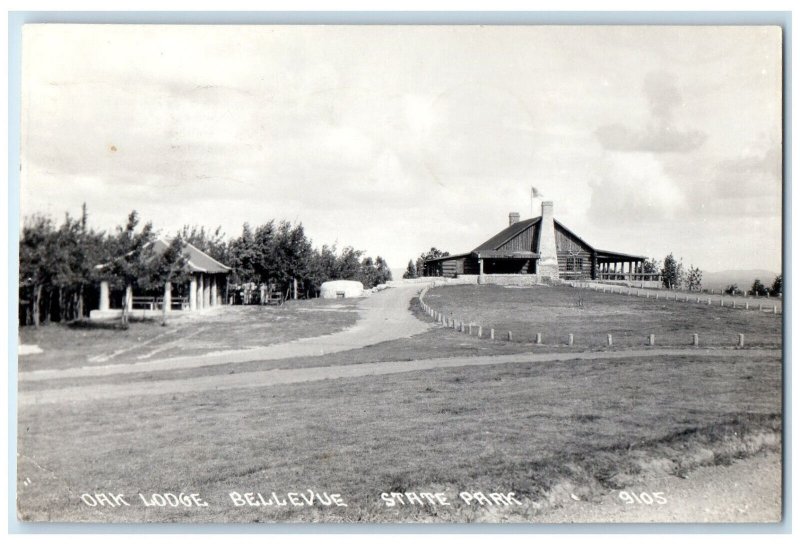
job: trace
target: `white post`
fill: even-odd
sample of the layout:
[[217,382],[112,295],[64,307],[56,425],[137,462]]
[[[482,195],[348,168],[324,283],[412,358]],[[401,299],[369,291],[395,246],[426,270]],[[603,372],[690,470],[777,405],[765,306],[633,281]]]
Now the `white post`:
[[213,307],[218,305],[217,296],[217,279],[216,275],[212,275],[211,279],[210,292],[210,305]]
[[133,300],[132,290],[132,286],[127,284],[125,293],[126,307],[129,313],[132,309]]
[[190,281],[189,300],[190,306],[190,310],[194,311],[198,309],[197,300],[197,292],[198,286],[197,279],[197,275],[192,274]]
[[163,307],[165,312],[171,312],[171,282],[167,281],[164,288]]
[[210,280],[207,274],[204,275],[203,298],[203,308],[210,308],[210,292],[211,294],[210,285]]
[[100,293],[99,310],[104,311],[109,310],[110,306],[109,301],[109,282],[105,280],[100,282]]

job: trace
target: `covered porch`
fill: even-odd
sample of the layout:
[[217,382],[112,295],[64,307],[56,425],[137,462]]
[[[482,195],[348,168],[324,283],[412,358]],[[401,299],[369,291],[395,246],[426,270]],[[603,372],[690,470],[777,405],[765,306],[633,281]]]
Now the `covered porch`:
[[536,263],[539,257],[538,253],[530,251],[493,251],[489,250],[480,252],[475,254],[477,259],[479,275],[490,274],[536,274]]
[[644,265],[646,258],[642,256],[635,256],[622,253],[597,250],[594,257],[594,280],[624,283],[635,283],[641,287],[658,287],[660,283],[660,273],[654,273],[644,272]]

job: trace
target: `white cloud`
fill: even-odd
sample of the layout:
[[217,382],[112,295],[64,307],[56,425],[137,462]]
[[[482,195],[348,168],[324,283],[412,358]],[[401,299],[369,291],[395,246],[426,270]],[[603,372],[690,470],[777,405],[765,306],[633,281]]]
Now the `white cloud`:
[[[57,217],[86,201],[98,227],[111,228],[133,208],[169,232],[185,224],[221,225],[235,235],[243,222],[258,223],[271,218],[301,219],[315,242],[350,244],[387,257],[394,268],[433,245],[455,252],[470,249],[505,225],[509,210],[530,215],[529,187],[534,185],[556,203],[556,215],[592,243],[618,250],[656,254],[663,247],[688,255],[701,247],[725,267],[779,266],[780,179],[775,167],[781,121],[779,37],[768,29],[638,27],[119,27],[26,27],[24,49],[22,215],[43,210]],[[743,222],[759,221],[753,242],[765,263],[750,262],[726,242]],[[622,127],[606,148],[601,147],[596,132],[603,127]],[[660,147],[683,153],[651,153]]]

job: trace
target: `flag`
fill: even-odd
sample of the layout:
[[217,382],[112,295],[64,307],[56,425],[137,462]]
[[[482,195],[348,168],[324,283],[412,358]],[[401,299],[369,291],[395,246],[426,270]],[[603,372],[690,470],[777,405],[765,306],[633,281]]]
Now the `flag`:
[[540,196],[540,194],[538,190],[534,187],[532,185],[531,190],[531,198],[536,198]]

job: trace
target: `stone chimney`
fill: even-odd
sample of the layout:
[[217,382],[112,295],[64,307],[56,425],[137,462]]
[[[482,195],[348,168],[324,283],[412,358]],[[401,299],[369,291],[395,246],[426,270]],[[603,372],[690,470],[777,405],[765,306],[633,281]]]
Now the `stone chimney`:
[[512,212],[510,213],[509,214],[509,226],[519,222],[520,218],[520,214],[517,212]]
[[552,201],[543,201],[542,205],[538,252],[540,255],[537,268],[537,275],[559,278],[555,231]]

